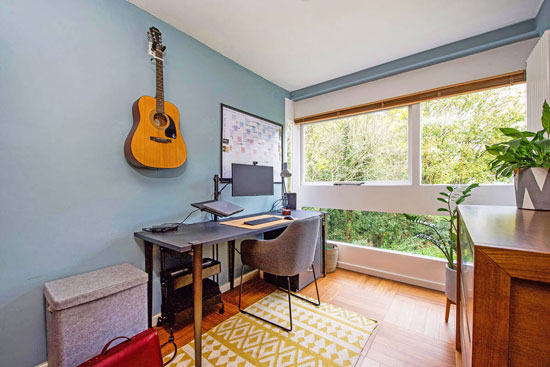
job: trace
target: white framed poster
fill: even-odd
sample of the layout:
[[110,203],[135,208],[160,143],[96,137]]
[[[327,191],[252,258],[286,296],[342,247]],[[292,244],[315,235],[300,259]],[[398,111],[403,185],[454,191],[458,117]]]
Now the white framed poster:
[[231,167],[232,163],[246,164],[257,164],[263,166],[273,166],[274,179],[277,183],[281,183],[280,174],[282,169],[283,155],[283,126],[272,121],[259,117],[221,103],[221,180],[227,182],[231,179]]

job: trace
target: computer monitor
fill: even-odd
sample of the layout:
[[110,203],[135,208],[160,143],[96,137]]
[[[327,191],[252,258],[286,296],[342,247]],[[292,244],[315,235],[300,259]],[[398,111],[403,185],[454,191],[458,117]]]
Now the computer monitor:
[[273,195],[274,193],[273,167],[269,166],[251,165],[240,164],[232,163],[232,192],[233,196],[252,196]]

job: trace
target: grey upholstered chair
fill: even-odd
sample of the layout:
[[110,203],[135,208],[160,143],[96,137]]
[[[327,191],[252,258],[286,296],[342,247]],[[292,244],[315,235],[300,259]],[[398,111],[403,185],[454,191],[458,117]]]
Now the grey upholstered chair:
[[[297,220],[290,224],[283,233],[273,240],[244,240],[241,245],[241,256],[242,260],[241,275],[241,282],[239,296],[239,311],[278,327],[288,332],[292,331],[291,295],[317,306],[321,305],[313,262],[320,229],[320,217],[314,217],[309,219]],[[287,278],[287,289],[289,306],[290,328],[286,328],[241,309],[242,283],[243,269],[245,265],[261,270],[268,273]],[[312,266],[317,296],[316,303],[290,292],[290,277],[296,275]]]

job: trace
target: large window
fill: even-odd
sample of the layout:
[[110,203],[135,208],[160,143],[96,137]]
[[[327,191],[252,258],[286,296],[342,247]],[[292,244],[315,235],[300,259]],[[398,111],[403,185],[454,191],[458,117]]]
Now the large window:
[[[511,183],[509,179],[501,178],[497,180],[487,167],[492,157],[485,152],[485,145],[496,143],[503,138],[497,128],[508,127],[524,130],[526,126],[526,90],[525,83],[425,102],[420,105],[421,137],[420,160],[421,170],[421,184],[430,184]],[[305,182],[338,182],[343,181],[386,182],[403,182],[409,180],[409,120],[408,107],[399,108],[311,124],[304,127],[304,163]]]
[[525,84],[499,88],[485,91],[430,101],[421,104],[422,135],[422,184],[463,184],[475,182],[482,183],[508,182],[512,180],[504,178],[496,180],[494,174],[487,169],[491,156],[485,152],[485,145],[496,143],[504,138],[496,128],[509,127],[524,130],[526,126],[526,97]]
[[[440,250],[427,241],[414,236],[419,233],[426,232],[426,228],[419,224],[409,221],[403,213],[390,213],[332,209],[304,208],[312,210],[321,210],[328,213],[328,227],[327,240],[349,243],[361,246],[378,248],[423,255],[443,258],[444,256]],[[443,217],[435,216],[423,216],[422,219],[426,222],[432,223],[439,227],[443,236],[447,235],[447,227],[448,223]]]
[[408,181],[408,107],[389,110],[366,114],[314,124],[305,127],[305,169],[305,182],[378,181]]
[[[526,84],[501,86],[496,88],[448,97],[429,100],[409,106],[321,122],[315,122],[302,126],[303,149],[301,162],[306,190],[302,204],[328,207],[336,202],[334,196],[342,195],[338,202],[340,206],[360,208],[364,199],[364,207],[375,208],[381,212],[332,209],[322,209],[329,212],[328,239],[362,246],[373,247],[431,256],[442,257],[442,253],[434,246],[414,235],[426,229],[407,220],[402,203],[407,202],[407,208],[414,207],[414,213],[437,214],[437,195],[445,189],[434,185],[491,184],[497,183],[512,184],[511,180],[497,179],[487,166],[491,158],[484,148],[505,138],[498,129],[510,126],[523,131],[526,127]],[[310,189],[307,183],[330,183],[340,181],[352,181],[377,182],[377,187],[356,190],[320,185]],[[490,187],[481,187],[474,192],[482,192],[483,198],[498,200],[510,197],[511,189],[507,184]],[[447,224],[443,217],[425,215],[424,220],[441,227]],[[398,189],[396,183],[402,184]]]

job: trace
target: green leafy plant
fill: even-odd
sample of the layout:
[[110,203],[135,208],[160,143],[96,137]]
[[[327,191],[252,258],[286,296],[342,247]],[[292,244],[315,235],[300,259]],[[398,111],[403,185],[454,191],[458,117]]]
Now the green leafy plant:
[[497,177],[511,177],[513,173],[521,168],[538,167],[550,168],[550,107],[546,101],[543,103],[542,123],[543,129],[537,132],[525,131],[521,131],[511,128],[502,128],[498,129],[506,136],[513,139],[491,145],[486,146],[487,152],[496,157],[489,164],[489,168],[494,171]]
[[437,200],[445,204],[443,207],[438,208],[438,211],[446,213],[448,224],[447,233],[442,232],[437,226],[432,223],[424,221],[420,216],[406,214],[407,218],[415,223],[423,225],[428,231],[416,234],[415,237],[423,239],[428,241],[435,245],[444,255],[447,260],[448,267],[452,269],[457,269],[454,262],[457,246],[457,226],[456,222],[457,218],[458,206],[464,202],[471,195],[471,191],[479,186],[479,183],[474,183],[461,190],[457,187],[451,186],[446,187],[447,192],[440,192]]

